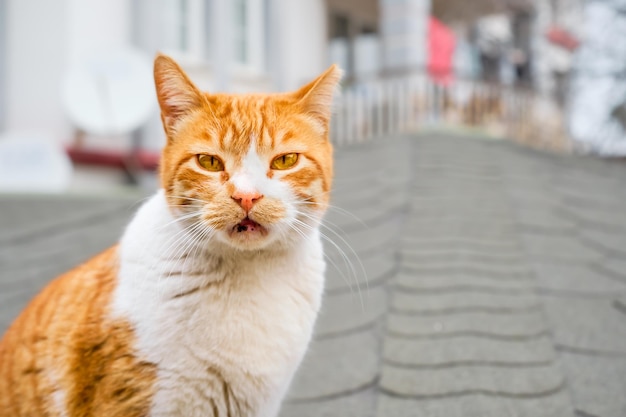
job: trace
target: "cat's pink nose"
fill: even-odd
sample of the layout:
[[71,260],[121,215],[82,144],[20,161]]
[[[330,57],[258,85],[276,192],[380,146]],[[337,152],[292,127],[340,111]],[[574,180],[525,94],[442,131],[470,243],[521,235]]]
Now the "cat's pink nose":
[[250,211],[254,205],[256,203],[264,196],[257,192],[242,192],[236,191],[231,197],[234,201],[238,203],[246,212]]

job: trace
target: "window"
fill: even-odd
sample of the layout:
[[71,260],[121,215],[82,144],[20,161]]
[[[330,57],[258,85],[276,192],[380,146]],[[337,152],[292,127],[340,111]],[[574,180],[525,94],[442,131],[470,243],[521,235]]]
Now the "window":
[[139,6],[134,11],[137,24],[137,44],[150,51],[161,51],[173,57],[183,65],[204,65],[216,61],[229,71],[233,70],[252,75],[257,75],[265,71],[265,29],[267,16],[268,0],[135,0]]
[[235,57],[236,62],[240,63],[245,65],[249,63],[248,48],[249,47],[248,42],[247,30],[250,26],[248,16],[249,9],[248,4],[248,0],[236,0],[233,2],[234,8],[234,35]]
[[181,59],[189,59],[198,60],[204,58],[204,45],[207,43],[205,25],[205,0],[159,0],[160,4],[160,19],[161,25],[160,29],[162,38],[162,48],[165,52],[170,53]]
[[264,61],[265,33],[264,28],[267,9],[264,4],[266,0],[234,0],[232,4],[234,8],[232,11],[233,31],[234,62],[239,66],[255,72],[261,72],[264,68]]
[[189,38],[189,0],[179,0],[178,23],[177,21],[179,34],[178,39],[178,48],[182,51],[188,51],[189,45],[188,36]]

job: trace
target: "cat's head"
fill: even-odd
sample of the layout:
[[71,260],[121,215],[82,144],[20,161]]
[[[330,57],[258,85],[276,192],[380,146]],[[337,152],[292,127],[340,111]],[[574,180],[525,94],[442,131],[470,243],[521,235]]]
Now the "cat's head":
[[234,248],[245,250],[260,249],[273,244],[287,244],[305,236],[317,226],[328,205],[333,173],[332,148],[328,136],[332,97],[342,72],[334,65],[312,82],[292,93],[243,95],[211,94],[199,91],[175,62],[168,57],[160,55],[155,60],[154,72],[158,99],[167,140],[160,167],[161,182],[171,211],[177,219],[188,216],[184,222],[192,232],[207,239],[216,239]]

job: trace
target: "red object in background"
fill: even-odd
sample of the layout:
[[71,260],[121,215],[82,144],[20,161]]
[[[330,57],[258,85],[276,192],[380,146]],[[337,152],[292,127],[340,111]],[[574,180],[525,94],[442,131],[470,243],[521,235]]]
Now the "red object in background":
[[135,152],[125,152],[104,150],[100,149],[96,150],[79,147],[69,147],[67,150],[68,155],[73,162],[77,164],[83,164],[100,166],[123,169],[138,169],[152,171],[157,170],[160,157],[160,154],[156,152],[149,152],[140,150]]
[[454,33],[445,25],[434,17],[430,17],[428,31],[428,47],[429,47],[427,68],[428,72],[435,81],[442,84],[446,84],[451,81],[453,74],[453,60],[456,42]]
[[576,50],[580,44],[580,41],[572,34],[568,31],[558,26],[552,26],[548,31],[546,35],[549,41],[570,51]]

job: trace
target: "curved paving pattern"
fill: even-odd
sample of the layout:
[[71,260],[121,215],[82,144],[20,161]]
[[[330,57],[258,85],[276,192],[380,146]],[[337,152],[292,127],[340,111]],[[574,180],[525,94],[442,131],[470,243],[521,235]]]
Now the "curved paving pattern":
[[[479,140],[442,133],[414,137],[392,138],[338,149],[336,157],[336,183],[325,229],[328,265],[326,297],[312,345],[281,412],[282,417],[334,416],[433,417],[623,417],[626,413],[626,164],[581,157],[560,157],[523,149],[509,143]],[[0,197],[0,331],[4,329],[24,304],[47,280],[117,239],[138,198],[32,197]]]

